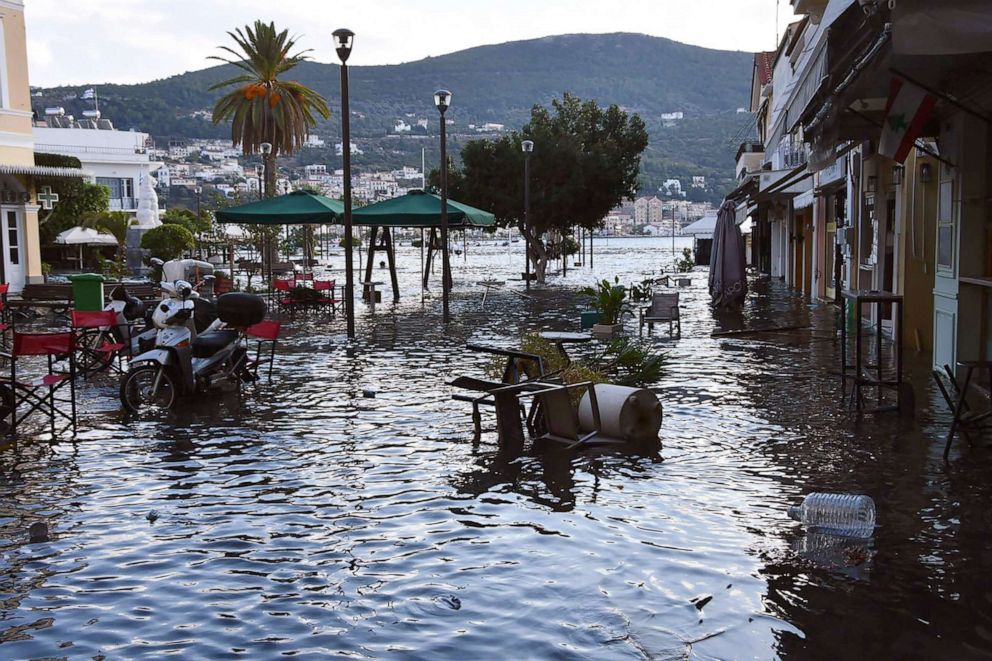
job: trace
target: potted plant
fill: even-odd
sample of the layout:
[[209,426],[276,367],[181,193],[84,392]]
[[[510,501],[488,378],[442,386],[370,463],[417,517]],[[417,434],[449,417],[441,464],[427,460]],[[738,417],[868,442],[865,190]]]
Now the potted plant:
[[619,283],[619,278],[615,278],[614,284],[605,279],[594,286],[582,288],[581,293],[591,298],[591,305],[599,314],[599,320],[592,328],[593,335],[601,339],[609,339],[622,335],[623,331],[622,315],[631,312],[627,300],[627,289]]

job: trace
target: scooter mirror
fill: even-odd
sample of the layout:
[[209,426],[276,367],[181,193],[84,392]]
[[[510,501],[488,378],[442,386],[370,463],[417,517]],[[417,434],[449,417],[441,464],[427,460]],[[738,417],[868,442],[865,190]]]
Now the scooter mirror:
[[203,277],[203,281],[208,283],[214,281],[216,276],[212,275],[206,275],[204,276]]
[[151,265],[156,266],[162,266],[164,265],[164,261],[159,258],[152,257],[149,261]]

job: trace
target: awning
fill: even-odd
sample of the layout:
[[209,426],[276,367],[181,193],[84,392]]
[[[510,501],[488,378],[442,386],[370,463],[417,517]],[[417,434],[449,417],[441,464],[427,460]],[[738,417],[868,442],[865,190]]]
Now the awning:
[[[396,227],[438,227],[441,221],[441,200],[439,196],[419,190],[413,190],[404,195],[389,199],[355,210],[353,216],[354,224],[361,226]],[[492,213],[448,199],[446,204],[449,227],[486,227],[495,225],[495,217]]]
[[989,10],[989,0],[956,0],[952,2],[929,0],[899,0],[892,11],[893,35],[893,49],[895,53],[909,55],[945,55],[988,52],[992,50],[992,14]]
[[77,168],[72,168],[49,166],[38,166],[16,165],[0,164],[0,174],[21,175],[67,178],[87,178],[95,176],[93,172],[88,171]]
[[338,223],[343,215],[343,203],[309,191],[301,190],[252,203],[219,210],[215,214],[216,220],[221,223],[235,223],[269,225]]

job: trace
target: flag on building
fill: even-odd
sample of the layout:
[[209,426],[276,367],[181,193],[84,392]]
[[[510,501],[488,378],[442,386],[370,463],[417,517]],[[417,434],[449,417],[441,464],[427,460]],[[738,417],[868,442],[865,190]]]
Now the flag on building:
[[92,87],[82,92],[80,99],[86,100],[90,100],[94,99],[95,95],[95,91]]
[[917,86],[909,84],[897,78],[892,78],[878,151],[880,153],[902,164],[930,117],[936,102],[936,98]]

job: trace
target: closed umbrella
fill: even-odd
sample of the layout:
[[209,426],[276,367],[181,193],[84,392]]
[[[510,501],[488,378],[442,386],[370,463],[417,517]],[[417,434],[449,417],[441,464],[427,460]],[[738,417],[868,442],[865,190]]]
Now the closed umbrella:
[[710,262],[709,289],[714,305],[723,307],[742,303],[747,292],[746,264],[744,239],[736,222],[736,212],[734,202],[725,201],[719,211],[713,234],[713,243]]
[[67,245],[75,245],[79,246],[79,258],[80,269],[82,269],[83,261],[82,246],[87,245],[118,245],[118,240],[113,235],[95,230],[95,229],[76,226],[64,231],[57,235],[54,241],[56,244]]

